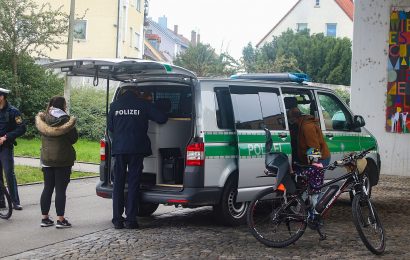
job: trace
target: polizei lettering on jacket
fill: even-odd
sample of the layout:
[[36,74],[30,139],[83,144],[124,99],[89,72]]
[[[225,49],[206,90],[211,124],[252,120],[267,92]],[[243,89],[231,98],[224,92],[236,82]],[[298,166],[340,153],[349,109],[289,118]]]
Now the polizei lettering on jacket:
[[126,115],[138,115],[136,116],[140,115],[140,110],[138,109],[125,109],[121,110],[116,110],[115,112],[115,116],[121,115],[119,116]]

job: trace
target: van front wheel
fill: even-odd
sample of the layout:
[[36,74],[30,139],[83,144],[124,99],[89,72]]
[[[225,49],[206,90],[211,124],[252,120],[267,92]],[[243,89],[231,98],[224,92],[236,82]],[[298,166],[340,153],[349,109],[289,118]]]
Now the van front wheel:
[[230,177],[225,186],[223,191],[221,200],[219,205],[214,205],[214,211],[221,220],[223,224],[233,226],[240,225],[246,223],[246,213],[250,202],[236,202],[237,192],[237,183],[236,178]]

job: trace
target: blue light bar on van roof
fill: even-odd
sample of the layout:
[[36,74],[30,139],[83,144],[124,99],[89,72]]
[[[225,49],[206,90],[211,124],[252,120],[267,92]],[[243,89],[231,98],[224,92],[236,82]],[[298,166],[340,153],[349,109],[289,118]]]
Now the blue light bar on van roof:
[[253,73],[249,74],[239,74],[233,75],[229,78],[234,79],[238,79],[259,80],[268,81],[287,82],[294,82],[301,83],[305,81],[310,81],[310,79],[308,75],[303,73]]

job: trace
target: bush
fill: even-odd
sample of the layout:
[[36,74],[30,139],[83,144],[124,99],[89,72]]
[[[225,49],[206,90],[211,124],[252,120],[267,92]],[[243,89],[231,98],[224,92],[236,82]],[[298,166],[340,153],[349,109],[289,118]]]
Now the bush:
[[105,111],[106,103],[106,91],[90,86],[86,86],[84,87],[77,87],[72,89],[71,94],[71,108],[70,113],[77,117],[77,127],[80,137],[85,139],[92,140],[99,140],[104,134],[106,123],[106,115]]

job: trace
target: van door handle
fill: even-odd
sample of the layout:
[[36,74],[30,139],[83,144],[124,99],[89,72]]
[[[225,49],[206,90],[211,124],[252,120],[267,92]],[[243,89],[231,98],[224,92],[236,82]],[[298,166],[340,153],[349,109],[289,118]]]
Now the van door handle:
[[287,137],[287,133],[280,133],[277,135],[281,138],[286,138]]
[[326,137],[331,138],[335,137],[334,136],[333,134],[329,133],[328,134],[327,132]]

